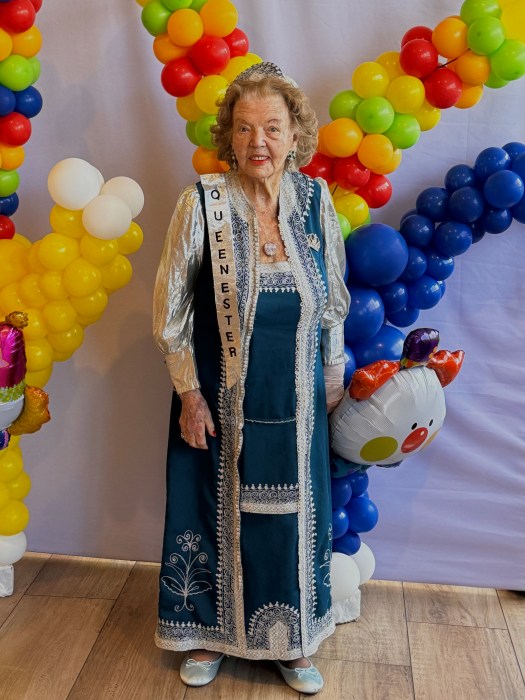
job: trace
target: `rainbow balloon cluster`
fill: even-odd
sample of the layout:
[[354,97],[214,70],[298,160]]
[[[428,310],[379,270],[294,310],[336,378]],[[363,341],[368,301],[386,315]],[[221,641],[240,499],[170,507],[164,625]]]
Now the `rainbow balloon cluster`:
[[[28,385],[42,388],[50,378],[54,362],[67,360],[82,343],[85,328],[99,319],[107,305],[109,294],[129,283],[132,273],[131,264],[126,256],[139,250],[143,239],[142,229],[132,220],[141,212],[144,200],[142,190],[136,182],[126,177],[117,177],[105,182],[100,172],[83,159],[70,158],[57,163],[48,176],[48,189],[55,203],[50,212],[51,232],[34,243],[17,233],[10,239],[0,241],[0,314],[7,315],[14,311],[24,311],[29,320],[23,331],[27,369],[25,380]],[[23,470],[23,460],[17,437],[12,437],[6,449],[0,450],[0,537],[9,537],[19,534],[27,525],[29,513],[22,500],[29,491],[31,479]],[[2,548],[5,543],[0,539],[0,563],[3,559]]]
[[12,239],[15,233],[15,227],[10,218],[18,208],[18,197],[16,193],[19,183],[19,175],[17,171],[24,161],[24,145],[31,137],[31,126],[30,119],[38,114],[42,107],[42,98],[38,90],[33,86],[40,74],[40,64],[36,56],[41,47],[42,41],[41,33],[35,23],[35,17],[42,4],[42,0],[1,0],[0,5],[0,239]]
[[201,174],[226,170],[228,166],[217,159],[210,129],[216,122],[218,103],[222,98],[229,83],[240,73],[263,59],[249,52],[249,43],[245,33],[236,27],[238,16],[235,6],[228,0],[137,0],[143,6],[142,21],[146,29],[154,36],[153,49],[156,56],[164,65],[161,76],[162,85],[169,94],[177,98],[177,111],[187,121],[186,132],[189,139],[197,148],[192,159],[195,170]]
[[[461,7],[460,16],[447,17],[433,29],[425,26],[411,27],[403,37],[399,51],[390,51],[358,66],[352,75],[352,88],[338,93],[331,102],[329,110],[332,122],[320,128],[318,150],[310,164],[302,170],[314,177],[323,177],[331,184],[335,207],[338,213],[343,236],[347,237],[352,229],[369,221],[369,209],[382,207],[389,201],[393,188],[387,176],[400,166],[402,151],[416,145],[422,131],[431,130],[440,120],[440,110],[454,106],[465,109],[473,106],[481,99],[484,85],[497,88],[525,75],[525,7],[522,0],[465,0]],[[446,62],[440,63],[440,55]]]

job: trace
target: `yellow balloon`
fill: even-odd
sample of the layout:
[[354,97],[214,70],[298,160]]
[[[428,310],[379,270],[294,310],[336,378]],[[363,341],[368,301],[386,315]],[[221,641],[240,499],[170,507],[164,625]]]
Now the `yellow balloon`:
[[422,106],[425,99],[425,88],[423,82],[415,76],[404,75],[393,79],[389,85],[387,90],[386,97],[391,103],[396,112],[404,114],[411,114],[418,111]]
[[253,66],[254,65],[263,62],[263,58],[256,54],[251,52],[247,52],[244,57],[249,58]]
[[41,244],[41,240],[37,240],[28,251],[28,263],[31,270],[40,274],[46,271],[47,268],[41,263],[38,254]]
[[129,283],[132,275],[132,267],[130,261],[124,256],[119,253],[110,264],[101,268],[102,276],[102,285],[109,290],[115,290],[123,287]]
[[9,445],[9,449],[13,449],[14,447],[18,446],[19,443],[21,438],[21,435],[12,435],[10,439]]
[[19,233],[15,233],[13,239],[11,240],[13,240],[21,245],[22,245],[28,250],[30,250],[33,244],[32,243],[28,238]]
[[23,333],[25,341],[38,340],[45,337],[48,332],[41,310],[36,308],[27,308],[26,312],[28,316],[28,325],[23,329]]
[[49,342],[54,350],[59,352],[72,354],[75,350],[79,348],[83,341],[84,337],[84,332],[82,327],[77,323],[66,331],[59,333],[49,333],[47,337]]
[[392,158],[394,149],[390,140],[385,136],[381,134],[366,134],[358,150],[358,157],[360,161],[365,167],[375,171],[377,168],[381,168],[390,163]]
[[5,30],[0,28],[0,61],[2,61],[8,57],[12,53],[13,49],[13,45],[12,38]]
[[189,47],[196,43],[202,36],[204,31],[203,22],[200,16],[196,11],[189,9],[181,9],[172,13],[168,21],[167,28],[167,32],[171,40],[175,45],[183,47]]
[[7,170],[17,170],[23,163],[25,158],[25,154],[23,146],[12,146],[0,145],[0,160],[2,165],[2,169]]
[[47,270],[40,275],[39,285],[42,291],[47,297],[48,299],[56,301],[59,300],[67,299],[69,295],[68,291],[64,285],[62,272],[50,270]]
[[0,304],[5,312],[5,313],[9,313],[13,311],[23,310],[25,305],[21,297],[19,283],[15,282],[7,285],[0,290]]
[[454,106],[460,109],[467,109],[473,106],[479,102],[483,95],[483,85],[471,85],[463,84],[463,88],[461,96]]
[[21,297],[24,302],[24,306],[34,308],[40,308],[48,301],[41,289],[39,283],[39,276],[35,271],[25,276],[20,282],[20,293]]
[[516,39],[525,42],[525,3],[521,0],[516,0],[505,5],[502,10],[501,21],[505,29],[507,39]]
[[80,256],[80,249],[78,241],[64,234],[54,232],[47,235],[41,240],[38,252],[38,258],[42,265],[47,268],[53,270],[63,270],[74,260]]
[[80,241],[80,249],[83,257],[91,264],[98,266],[109,264],[119,252],[119,245],[116,239],[108,240],[97,238],[87,233]]
[[0,452],[0,482],[9,482],[16,478],[23,471],[23,459],[21,449],[17,447],[12,448],[10,445],[7,449]]
[[32,372],[27,372],[25,379],[27,386],[32,386],[42,388],[46,385],[50,378],[52,373],[53,367],[54,366],[50,365],[49,366],[40,371]]
[[16,478],[10,481],[5,484],[11,499],[21,500],[27,496],[31,488],[31,480],[28,474],[23,470]]
[[405,74],[400,65],[399,52],[395,51],[386,51],[376,58],[376,62],[385,68],[390,79],[392,80]]
[[71,328],[77,321],[77,314],[70,301],[66,300],[50,301],[43,307],[42,311],[46,324],[51,332],[62,332]]
[[76,296],[85,296],[91,294],[99,288],[102,282],[102,277],[100,269],[82,257],[80,257],[69,264],[65,269],[63,273],[63,277],[64,285],[70,294]]
[[229,35],[235,28],[237,23],[238,15],[236,8],[229,0],[207,0],[200,12],[200,16],[203,22],[205,34],[221,37]]
[[149,0],[136,0],[137,4],[138,4],[142,7],[143,7],[151,1]]
[[0,512],[8,503],[12,497],[10,491],[8,487],[4,482],[0,482]]
[[78,322],[84,327],[86,327],[95,323],[101,318],[102,314],[97,314],[99,315],[87,316],[78,316]]
[[226,68],[220,73],[229,83],[233,81],[240,73],[249,68],[253,65],[252,61],[248,57],[244,56],[236,56],[231,58]]
[[391,173],[395,171],[400,164],[402,159],[402,150],[398,148],[394,149],[392,157],[390,161],[386,164],[382,166],[378,167],[374,170],[375,173],[380,174],[386,175]]
[[379,62],[364,62],[355,69],[352,76],[352,86],[354,90],[360,97],[365,98],[385,95],[390,79],[388,72]]
[[219,107],[218,103],[222,100],[226,91],[228,84],[227,80],[222,75],[209,75],[202,78],[197,85],[195,89],[195,102],[200,109],[207,114],[217,114]]
[[346,217],[353,228],[362,224],[367,220],[369,213],[369,207],[365,200],[360,196],[354,193],[350,193],[338,198],[335,203],[335,207],[337,212],[342,214]]
[[122,236],[117,239],[118,252],[119,252],[125,255],[132,254],[139,250],[143,242],[143,232],[140,226],[133,221],[127,232]]
[[357,123],[353,120],[345,117],[341,117],[328,124],[323,131],[323,142],[325,147],[331,155],[339,157],[347,157],[356,153],[363,137],[363,132]]
[[25,246],[14,240],[4,239],[0,239],[0,264],[1,278],[0,286],[6,285],[20,280],[29,270],[27,258],[28,258],[28,251]]
[[92,317],[96,316],[98,321],[98,319],[105,309],[108,303],[108,295],[104,287],[100,287],[93,294],[82,297],[71,297],[70,301],[73,307],[79,315],[79,323],[80,321],[80,317]]
[[177,98],[176,103],[177,111],[182,118],[188,121],[197,121],[200,117],[204,116],[204,112],[196,105],[194,93],[186,96]]
[[25,529],[29,521],[29,512],[24,503],[18,500],[11,500],[0,512],[0,535],[5,536],[11,536],[17,534]]
[[27,364],[27,371],[34,372],[42,370],[51,365],[53,358],[53,350],[48,340],[44,338],[41,338],[37,340],[27,341],[25,344],[25,348]]
[[441,114],[440,109],[432,106],[425,100],[421,109],[414,113],[414,115],[420,126],[422,131],[430,130],[438,124],[441,118]]
[[31,28],[25,31],[11,36],[13,48],[13,53],[28,58],[35,56],[40,51],[42,44],[42,36],[39,29],[35,24]]
[[82,216],[83,210],[77,210],[75,211],[64,208],[55,203],[50,212],[50,224],[53,231],[75,238],[80,238],[88,233],[82,223]]

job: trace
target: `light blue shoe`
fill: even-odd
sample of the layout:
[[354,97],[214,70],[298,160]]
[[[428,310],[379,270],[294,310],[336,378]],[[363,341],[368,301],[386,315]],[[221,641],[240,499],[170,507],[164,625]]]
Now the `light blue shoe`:
[[314,694],[321,690],[324,684],[323,678],[317,668],[310,662],[310,666],[305,668],[289,668],[280,663],[277,659],[275,662],[285,681],[289,686],[300,693],[309,694]]
[[191,652],[189,652],[181,663],[180,670],[180,676],[182,681],[189,686],[202,686],[207,684],[214,680],[219,670],[222,661],[226,655],[222,654],[214,661],[198,661],[191,658]]

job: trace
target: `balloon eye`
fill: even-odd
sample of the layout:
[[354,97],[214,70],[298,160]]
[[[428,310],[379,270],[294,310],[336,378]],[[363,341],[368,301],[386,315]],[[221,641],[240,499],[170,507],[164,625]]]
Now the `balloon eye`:
[[432,418],[429,423],[429,427],[433,425],[433,421],[434,422]]
[[415,430],[417,427],[417,423],[414,423],[411,428],[411,430]]

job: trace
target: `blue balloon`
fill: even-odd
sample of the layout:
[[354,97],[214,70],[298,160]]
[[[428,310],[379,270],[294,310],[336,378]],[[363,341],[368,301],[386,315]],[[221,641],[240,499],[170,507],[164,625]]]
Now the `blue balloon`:
[[405,336],[402,332],[392,326],[387,325],[383,325],[375,336],[367,340],[353,345],[353,350],[357,368],[365,366],[379,360],[391,360],[398,361],[401,357]]
[[512,171],[521,177],[521,178],[525,183],[525,153],[516,157],[516,158],[512,164]]
[[14,193],[8,196],[0,198],[0,214],[7,216],[11,216],[17,211],[19,204],[19,199],[18,194]]
[[14,111],[16,106],[16,102],[15,95],[12,90],[0,84],[0,116],[6,116]]
[[466,187],[475,186],[477,181],[476,174],[473,168],[465,164],[459,164],[452,167],[447,173],[445,177],[445,188],[451,193],[461,188]]
[[343,277],[345,284],[347,284],[349,277],[350,273],[350,269],[349,264],[347,259],[346,258],[345,271]]
[[434,232],[434,224],[429,218],[417,214],[413,214],[403,219],[400,228],[400,232],[407,244],[421,248],[425,248],[430,242]]
[[333,538],[334,540],[338,538],[343,536],[347,531],[349,527],[349,517],[347,511],[341,507],[336,509],[332,510],[332,524]]
[[416,214],[417,214],[417,210],[414,208],[409,210],[403,214],[400,220],[400,226],[401,226],[405,219],[410,216]]
[[333,551],[342,553],[350,556],[357,553],[361,545],[361,540],[358,534],[349,530],[345,535],[333,542]]
[[432,222],[445,221],[448,217],[448,206],[449,194],[446,189],[438,187],[431,187],[422,191],[418,196],[416,202],[417,214],[428,217]]
[[449,221],[440,224],[437,228],[432,241],[435,248],[445,256],[456,256],[466,252],[472,243],[472,230],[468,225],[460,222]]
[[484,232],[495,234],[503,232],[509,228],[512,222],[512,215],[510,210],[490,207],[487,207],[482,217],[480,218],[479,223]]
[[376,526],[378,519],[378,510],[374,503],[369,498],[361,497],[352,498],[346,508],[349,519],[349,529],[357,533],[368,532]]
[[356,367],[355,359],[352,351],[349,347],[345,345],[344,350],[345,365],[344,378],[344,384],[345,390],[347,386],[348,386],[355,371]]
[[525,192],[525,186],[521,177],[511,170],[502,170],[490,175],[485,182],[483,189],[483,193],[486,199],[491,206],[499,208],[509,208],[514,206],[520,202]]
[[352,280],[365,283],[374,286],[383,286],[396,280],[404,269],[408,258],[407,246],[403,238],[398,231],[384,224],[377,223],[360,226],[347,238],[345,246]]
[[482,224],[482,219],[470,225],[472,233],[472,243],[476,243],[480,241],[484,236],[486,232]]
[[511,212],[513,217],[520,223],[525,224],[525,196],[516,206],[512,207]]
[[375,335],[382,326],[384,319],[384,308],[383,303],[379,294],[375,289],[368,288],[349,286],[349,290],[351,295],[351,302],[349,312],[344,323],[344,335],[346,343],[352,346],[356,342],[368,339]]
[[438,304],[441,298],[441,290],[436,279],[427,275],[423,275],[422,277],[407,285],[409,301],[409,304],[415,308],[422,309],[428,309],[433,307]]
[[525,153],[525,144],[518,142],[509,142],[502,147],[508,153],[510,157],[512,162],[521,154]]
[[404,308],[397,312],[386,315],[388,322],[397,327],[406,327],[410,326],[416,322],[420,313],[419,309],[407,304]]
[[403,282],[397,281],[386,286],[377,288],[383,302],[384,308],[386,314],[397,312],[405,306],[408,300],[408,295],[406,286]]
[[332,507],[334,509],[342,508],[349,502],[352,496],[352,489],[348,476],[343,478],[332,478],[331,483]]
[[454,220],[465,223],[471,223],[480,218],[483,213],[485,207],[485,203],[483,195],[476,187],[469,186],[457,189],[450,195],[449,204],[449,217]]
[[444,280],[451,276],[454,270],[454,261],[452,257],[443,255],[432,249],[427,252],[427,264],[426,273],[437,280]]
[[480,182],[484,182],[492,174],[498,171],[510,168],[511,160],[510,156],[504,149],[496,147],[489,147],[480,152],[475,161],[474,169],[477,177]]
[[441,298],[443,297],[446,291],[446,284],[444,280],[438,280],[437,283],[438,284],[440,288]]
[[367,472],[355,472],[349,475],[348,479],[351,486],[353,497],[357,497],[365,493],[369,485],[369,478]]
[[30,86],[24,90],[15,92],[16,106],[16,111],[28,118],[34,117],[41,111],[43,102],[42,101],[42,97],[39,91],[32,86]]
[[408,246],[408,261],[405,269],[399,279],[404,282],[407,282],[415,280],[422,276],[425,272],[427,265],[427,259],[425,253],[417,247],[412,246]]

